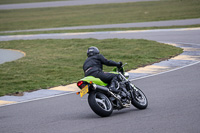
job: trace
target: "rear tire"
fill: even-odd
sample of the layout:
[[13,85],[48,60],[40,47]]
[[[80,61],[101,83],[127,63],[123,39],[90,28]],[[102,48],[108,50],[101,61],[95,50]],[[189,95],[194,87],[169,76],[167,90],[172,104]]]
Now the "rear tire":
[[102,117],[106,117],[111,115],[113,111],[113,106],[109,98],[104,94],[99,92],[94,91],[90,93],[88,97],[88,101],[89,105],[94,112],[98,115]]
[[133,94],[134,92],[132,100],[132,105],[136,107],[137,108],[143,110],[141,109],[146,109],[148,105],[148,101],[144,93],[138,88],[137,87],[138,91],[136,93],[133,89]]

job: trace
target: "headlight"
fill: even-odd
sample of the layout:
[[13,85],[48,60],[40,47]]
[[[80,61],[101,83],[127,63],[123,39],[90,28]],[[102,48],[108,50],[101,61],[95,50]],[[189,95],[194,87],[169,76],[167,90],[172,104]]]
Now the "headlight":
[[129,73],[127,72],[125,72],[124,76],[125,76],[127,80],[129,77]]

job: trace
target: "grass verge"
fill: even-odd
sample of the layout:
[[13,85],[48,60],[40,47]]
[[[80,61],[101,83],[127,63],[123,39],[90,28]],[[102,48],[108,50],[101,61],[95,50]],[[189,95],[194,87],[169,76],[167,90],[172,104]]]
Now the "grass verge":
[[49,28],[58,27],[78,26],[83,25],[90,25],[113,24],[124,23],[143,22],[152,21],[169,20],[173,20],[195,18],[200,18],[200,0],[164,0],[160,1],[141,2],[110,4],[94,5],[76,6],[65,7],[43,8],[28,9],[6,10],[0,10],[0,31],[20,30],[29,29]]
[[[167,45],[152,41],[143,40],[123,39],[108,39],[104,40],[90,39],[81,39],[59,40],[53,40],[22,40],[16,41],[0,42],[0,49],[15,49],[23,51],[26,53],[26,56],[18,60],[12,62],[8,62],[0,65],[0,96],[8,94],[13,94],[17,92],[30,91],[32,90],[43,89],[61,85],[66,85],[75,82],[79,79],[83,77],[83,73],[82,66],[86,58],[86,51],[88,47],[93,46],[97,46],[105,57],[112,60],[117,61],[127,62],[128,66],[125,68],[128,70],[132,69],[165,59],[169,58],[182,52],[182,49]],[[113,67],[105,67],[105,71],[110,71]]]

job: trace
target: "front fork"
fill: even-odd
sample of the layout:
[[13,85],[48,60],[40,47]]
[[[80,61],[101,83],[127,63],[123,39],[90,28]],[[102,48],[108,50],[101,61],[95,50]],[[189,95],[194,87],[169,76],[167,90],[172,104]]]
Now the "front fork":
[[127,79],[126,78],[120,71],[119,73],[121,76],[126,82],[127,83],[132,87],[131,88],[129,90],[133,90],[131,89],[132,88],[133,88],[134,91],[138,91],[137,87],[133,84]]
[[137,87],[131,83],[129,83],[131,87],[132,87],[134,91],[138,91]]

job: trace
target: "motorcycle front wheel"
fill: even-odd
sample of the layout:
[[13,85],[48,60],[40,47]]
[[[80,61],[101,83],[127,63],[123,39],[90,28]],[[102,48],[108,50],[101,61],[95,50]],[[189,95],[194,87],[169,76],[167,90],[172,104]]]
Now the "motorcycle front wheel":
[[104,94],[99,92],[94,91],[90,93],[89,92],[88,101],[89,105],[94,112],[98,115],[102,117],[106,117],[111,115],[113,111],[113,107],[111,102],[109,98]]
[[139,109],[146,109],[148,105],[148,102],[147,98],[143,92],[142,92],[138,87],[136,92],[134,89],[133,94],[132,102],[133,106],[134,106]]

